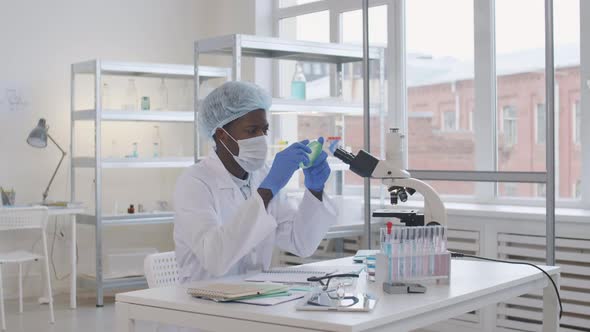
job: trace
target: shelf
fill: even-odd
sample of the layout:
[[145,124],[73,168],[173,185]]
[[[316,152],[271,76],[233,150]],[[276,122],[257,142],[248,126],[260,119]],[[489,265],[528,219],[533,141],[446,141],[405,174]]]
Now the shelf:
[[[323,100],[296,100],[277,98],[273,98],[272,105],[270,111],[274,113],[292,113],[315,114],[333,114],[356,115],[361,116],[363,113],[363,106],[358,103],[349,103],[341,101]],[[194,111],[190,110],[184,111],[129,111],[105,109],[101,111],[101,121],[142,122],[169,122],[190,123],[194,122]],[[94,121],[96,117],[96,113],[94,109],[74,111],[74,121]],[[379,104],[371,104],[371,110],[376,111],[380,110]]]
[[[93,60],[74,64],[73,69],[75,73],[81,73],[94,74],[97,68],[96,64],[99,64],[98,68],[103,75],[135,76],[152,77],[190,78],[194,77],[194,65],[165,64],[151,63],[129,62],[105,61]],[[199,66],[199,75],[202,79],[209,78],[225,78],[231,76],[231,69],[221,67]]]
[[[346,102],[339,100],[300,100],[277,98],[273,98],[273,103],[271,107],[271,112],[300,113],[336,114],[357,115],[361,116],[363,113],[363,105],[359,103]],[[380,104],[373,104],[372,103],[370,107],[372,111],[380,110]]]
[[[194,157],[165,157],[163,158],[107,158],[103,159],[100,165],[102,168],[121,169],[130,168],[128,169],[149,168],[185,168],[194,164]],[[77,168],[96,168],[96,163],[95,158],[89,157],[74,157],[72,161],[73,166]]]
[[[145,277],[126,277],[122,278],[115,278],[103,279],[102,288],[105,289],[111,289],[134,288],[147,288],[147,282]],[[79,275],[77,279],[78,287],[82,288],[91,289],[95,289],[97,286],[96,278],[93,276],[83,275]]]
[[[159,212],[157,213],[138,213],[134,214],[112,215],[104,216],[100,219],[103,225],[145,225],[166,224],[174,222],[174,212]],[[78,224],[96,225],[96,216],[88,214],[80,214],[76,216]]]
[[[235,34],[199,40],[195,44],[195,51],[198,53],[223,54],[233,56],[233,49],[236,45],[241,48],[241,56],[269,58],[287,60],[332,63],[338,64],[345,63],[362,61],[363,57],[363,50],[361,46],[357,45],[313,42],[247,35]],[[372,47],[369,50],[369,58],[374,60],[382,58],[384,48]]]
[[[105,110],[107,109],[101,111],[101,121],[108,121],[151,122],[183,122],[190,123],[194,122],[194,110],[186,111],[133,111],[111,110]],[[74,121],[91,121],[96,119],[96,113],[93,108],[88,110],[74,111]]]

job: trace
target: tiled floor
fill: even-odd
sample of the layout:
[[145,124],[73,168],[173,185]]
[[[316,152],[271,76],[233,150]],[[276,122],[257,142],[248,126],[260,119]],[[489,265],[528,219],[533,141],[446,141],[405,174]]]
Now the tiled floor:
[[[43,331],[54,332],[110,332],[114,331],[115,323],[114,324],[115,314],[114,298],[110,297],[105,298],[105,305],[101,308],[96,308],[94,298],[78,298],[78,309],[69,309],[69,297],[67,294],[62,296],[57,296],[55,300],[55,324],[49,324],[49,307],[46,305],[40,305],[36,303],[36,299],[31,298],[25,299],[23,314],[18,313],[18,300],[6,300],[6,318],[7,332],[38,332]],[[152,326],[146,323],[137,322],[136,331],[153,331]]]

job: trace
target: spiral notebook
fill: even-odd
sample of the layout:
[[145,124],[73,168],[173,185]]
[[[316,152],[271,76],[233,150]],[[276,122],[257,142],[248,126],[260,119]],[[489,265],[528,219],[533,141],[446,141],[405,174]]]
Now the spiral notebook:
[[307,278],[317,276],[318,277],[332,274],[337,272],[339,270],[335,268],[328,269],[328,268],[321,269],[301,268],[294,267],[296,268],[277,268],[263,271],[253,276],[246,278],[245,281],[252,282],[271,282],[293,284],[308,284]]
[[284,285],[270,284],[240,283],[215,283],[211,284],[194,285],[187,287],[187,293],[193,296],[222,302],[223,301],[230,301],[248,298],[258,295],[269,295],[279,293],[287,292],[288,288]]

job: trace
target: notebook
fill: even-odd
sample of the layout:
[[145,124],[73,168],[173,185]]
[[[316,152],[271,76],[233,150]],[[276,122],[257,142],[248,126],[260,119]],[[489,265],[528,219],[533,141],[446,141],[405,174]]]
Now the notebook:
[[318,276],[323,276],[335,273],[339,270],[335,268],[313,269],[308,267],[302,268],[295,267],[293,268],[277,268],[263,271],[253,276],[246,278],[245,281],[252,282],[271,282],[293,284],[308,284],[307,278],[311,277]]
[[235,300],[235,302],[263,306],[271,306],[299,299],[305,296],[306,292],[286,292],[285,294],[269,295],[262,295],[243,299]]
[[221,302],[235,300],[252,297],[258,295],[268,295],[278,293],[285,293],[288,291],[288,287],[278,284],[274,284],[268,283],[264,284],[250,283],[214,283],[210,284],[205,284],[195,285],[187,287],[187,293],[193,296]]

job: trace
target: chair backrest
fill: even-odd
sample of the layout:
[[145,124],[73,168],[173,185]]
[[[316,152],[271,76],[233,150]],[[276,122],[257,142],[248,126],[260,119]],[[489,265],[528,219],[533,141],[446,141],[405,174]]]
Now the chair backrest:
[[0,207],[0,231],[27,229],[45,229],[48,218],[48,208],[44,206],[34,206],[30,207]]
[[178,280],[178,269],[175,256],[175,251],[167,252],[148,255],[144,261],[144,271],[149,288],[155,288],[168,286],[176,284]]

